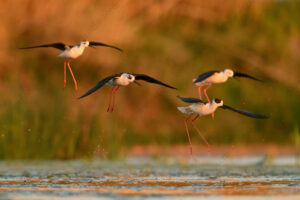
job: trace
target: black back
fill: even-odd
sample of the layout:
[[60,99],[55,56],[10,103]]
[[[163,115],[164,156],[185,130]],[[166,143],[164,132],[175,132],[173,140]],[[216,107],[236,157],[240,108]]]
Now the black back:
[[199,75],[198,78],[193,82],[195,83],[203,81],[217,72],[218,72],[220,71],[212,70],[214,71],[209,71]]
[[201,100],[197,98],[186,98],[178,96],[177,96],[179,99],[186,103],[206,103]]

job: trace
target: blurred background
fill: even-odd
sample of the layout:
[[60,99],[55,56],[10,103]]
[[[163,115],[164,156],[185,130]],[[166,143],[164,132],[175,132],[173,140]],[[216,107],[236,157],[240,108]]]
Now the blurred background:
[[[271,116],[269,120],[256,120],[227,111],[217,111],[213,120],[209,115],[199,119],[196,124],[211,145],[212,152],[219,147],[228,147],[234,151],[249,146],[262,147],[270,145],[279,149],[286,147],[297,149],[300,145],[299,125],[300,121],[300,1],[292,0],[213,0],[209,1],[189,0],[150,0],[146,1],[124,0],[99,1],[65,0],[60,1],[54,0],[43,1],[37,0],[1,0],[0,17],[0,94],[0,159],[51,159],[106,158],[121,158],[130,155],[141,155],[146,152],[154,155],[177,154],[189,154],[188,142],[185,131],[183,120],[186,116],[179,112],[176,107],[186,105],[175,96],[197,97],[197,89],[192,82],[199,74],[211,70],[221,70],[229,68],[250,74],[266,81],[262,83],[244,79],[232,79],[223,85],[215,85],[207,91],[209,96],[223,99],[227,105]],[[111,114],[106,112],[110,87],[104,87],[96,93],[84,99],[79,100],[75,99],[84,93],[104,77],[122,71],[148,74],[178,88],[177,91],[141,82],[142,88],[134,84],[119,90],[116,102],[116,110]],[[63,89],[63,59],[57,57],[60,52],[54,48],[46,49],[18,50],[19,47],[58,42],[64,42],[68,44],[77,44],[82,40],[97,41],[117,46],[123,49],[123,53],[107,48],[100,47],[86,49],[83,55],[70,64],[79,84],[79,90],[75,91],[71,75],[67,73],[67,87]],[[190,127],[192,143],[198,151],[206,153],[206,149],[197,133]]]

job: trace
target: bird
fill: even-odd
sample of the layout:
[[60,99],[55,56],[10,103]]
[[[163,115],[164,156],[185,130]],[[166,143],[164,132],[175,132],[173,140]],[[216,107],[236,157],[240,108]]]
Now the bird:
[[111,90],[110,91],[109,104],[107,110],[107,112],[113,112],[114,108],[115,101],[115,97],[116,93],[120,87],[121,86],[126,86],[133,82],[137,84],[137,85],[141,85],[136,81],[140,80],[155,84],[158,84],[168,88],[174,89],[178,89],[174,87],[166,84],[147,75],[143,74],[138,74],[132,73],[122,72],[107,77],[98,82],[96,85],[84,94],[77,99],[79,99],[83,98],[93,93],[97,90],[104,86],[105,84],[108,85],[112,86]]
[[199,97],[202,101],[201,88],[204,86],[208,86],[203,90],[205,95],[208,102],[210,102],[210,100],[206,92],[211,85],[217,83],[223,83],[227,81],[229,77],[242,77],[247,78],[258,81],[262,82],[263,81],[252,76],[248,75],[244,73],[236,72],[230,69],[225,69],[224,71],[220,71],[214,70],[210,71],[200,74],[197,78],[193,79],[193,83],[197,86],[198,86],[198,91]]
[[64,87],[66,87],[66,64],[72,76],[74,83],[76,91],[78,88],[76,80],[72,71],[70,65],[71,60],[77,58],[83,54],[85,48],[88,47],[100,46],[109,47],[115,49],[119,51],[123,50],[119,48],[114,46],[98,42],[92,41],[90,41],[82,40],[79,45],[68,45],[64,43],[60,42],[55,43],[45,44],[35,46],[31,46],[19,48],[20,49],[26,49],[41,48],[45,48],[50,47],[58,49],[62,51],[59,55],[58,57],[64,58],[65,59],[64,64]]
[[189,114],[189,115],[184,121],[185,127],[187,134],[190,146],[190,152],[192,155],[192,146],[190,138],[190,136],[187,124],[188,120],[194,115],[192,114],[196,114],[194,118],[190,121],[192,126],[197,132],[206,144],[208,151],[210,151],[210,147],[204,136],[200,133],[199,129],[194,125],[194,121],[200,117],[202,116],[209,115],[216,111],[217,108],[220,108],[230,110],[237,113],[250,117],[260,119],[264,119],[269,117],[259,114],[257,114],[246,111],[233,108],[224,104],[223,105],[223,100],[215,98],[210,102],[205,102],[200,99],[196,98],[186,98],[178,96],[177,96],[180,100],[186,103],[190,103],[192,104],[186,107],[177,107],[177,109],[181,112],[185,114]]

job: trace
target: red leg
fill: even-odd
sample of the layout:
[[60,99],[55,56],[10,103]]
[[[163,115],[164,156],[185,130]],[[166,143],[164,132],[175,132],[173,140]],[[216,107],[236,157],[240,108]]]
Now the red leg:
[[187,122],[193,114],[190,114],[184,121],[185,126],[187,135],[188,137],[189,142],[190,146],[190,153],[192,156],[192,144],[190,138],[189,130],[188,129]]
[[117,86],[113,93],[113,102],[111,110],[111,112],[113,112],[115,103],[115,99],[117,99],[115,97],[118,90],[120,86]]
[[107,112],[111,111],[110,110],[111,103],[111,99],[113,91],[115,88],[114,86],[113,86],[110,91],[109,102],[108,109],[107,107]]
[[70,66],[71,59],[70,59],[67,64],[68,64],[68,67],[73,79],[76,91],[78,89],[76,80]]
[[200,100],[202,100],[201,89],[203,86],[199,86],[198,88],[198,92]]
[[200,133],[199,129],[194,125],[194,121],[200,116],[198,115],[193,119],[192,118],[191,123],[193,127],[197,132],[203,140],[205,143],[207,147],[208,151],[209,153],[210,151],[210,147],[204,136]]
[[65,59],[64,64],[64,89],[66,86],[66,63],[67,61]]
[[210,101],[210,100],[206,92],[209,87],[211,87],[212,84],[210,84],[204,89],[204,93],[208,101],[209,103]]
[[[212,84],[209,84],[204,90],[205,95],[209,103],[210,102],[210,98],[209,100],[208,96],[206,92],[209,87],[211,87]],[[214,118],[214,113],[212,113],[212,118]]]

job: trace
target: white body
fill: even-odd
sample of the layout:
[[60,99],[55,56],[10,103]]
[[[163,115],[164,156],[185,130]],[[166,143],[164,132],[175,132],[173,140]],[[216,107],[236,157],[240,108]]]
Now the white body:
[[108,84],[106,85],[117,86],[126,86],[128,85],[135,80],[135,77],[132,75],[128,73],[122,73],[119,77],[113,78],[105,84]]
[[80,45],[73,46],[72,48],[69,48],[63,51],[59,56],[60,57],[65,58],[69,58],[74,59],[82,55],[84,51],[84,50],[88,45],[89,47],[89,42],[87,41],[82,41],[80,44]]
[[232,70],[228,69],[227,69],[222,72],[216,72],[212,75],[204,80],[200,82],[195,83],[196,86],[202,86],[218,83],[223,83],[227,81],[229,77],[233,77],[234,73]]
[[180,112],[187,114],[191,114],[195,113],[201,115],[199,116],[209,115],[215,112],[215,111],[218,107],[223,105],[223,101],[219,102],[221,103],[216,103],[214,100],[210,103],[194,103],[187,107],[177,107]]

